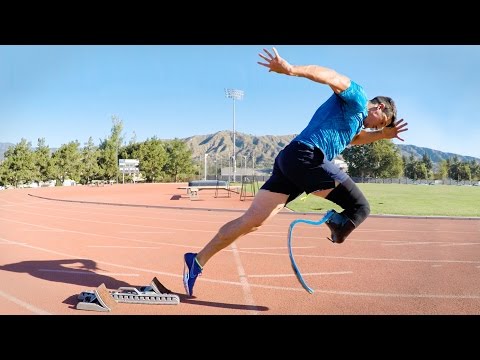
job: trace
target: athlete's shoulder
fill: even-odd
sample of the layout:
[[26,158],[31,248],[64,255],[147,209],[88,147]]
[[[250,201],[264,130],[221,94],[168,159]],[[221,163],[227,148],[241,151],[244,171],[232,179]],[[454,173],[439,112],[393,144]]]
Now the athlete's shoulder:
[[352,103],[352,102],[360,104],[361,106],[365,106],[367,102],[368,99],[365,91],[363,87],[354,81],[352,79],[349,87],[340,93],[338,94],[344,101],[348,103]]

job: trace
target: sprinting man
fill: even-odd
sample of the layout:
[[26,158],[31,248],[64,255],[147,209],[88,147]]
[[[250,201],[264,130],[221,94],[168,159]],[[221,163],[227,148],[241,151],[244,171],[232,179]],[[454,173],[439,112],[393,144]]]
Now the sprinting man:
[[[406,131],[408,123],[403,123],[403,119],[397,120],[397,111],[395,103],[390,97],[380,96],[368,100],[363,88],[347,77],[331,69],[315,65],[302,66],[289,64],[273,47],[274,56],[266,49],[258,55],[265,61],[257,63],[274,72],[287,75],[306,78],[318,83],[328,85],[334,92],[316,111],[306,128],[287,145],[276,157],[272,174],[257,194],[248,210],[241,216],[223,225],[209,243],[198,253],[184,253],[184,283],[187,294],[192,296],[195,283],[207,262],[217,253],[241,237],[258,229],[291,201],[304,192],[325,198],[340,206],[344,210],[340,213],[335,213],[326,224],[331,232],[329,240],[337,244],[344,242],[348,235],[366,219],[370,212],[369,203],[353,180],[331,161],[349,145],[361,145],[384,139],[400,138],[399,133]],[[374,129],[367,131],[361,128]]]

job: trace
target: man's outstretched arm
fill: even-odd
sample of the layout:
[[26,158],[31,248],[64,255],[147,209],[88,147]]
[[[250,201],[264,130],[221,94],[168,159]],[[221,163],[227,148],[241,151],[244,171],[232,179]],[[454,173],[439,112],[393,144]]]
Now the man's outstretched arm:
[[284,59],[280,57],[276,49],[273,48],[274,56],[267,49],[263,49],[266,55],[260,53],[259,56],[264,59],[268,63],[258,62],[258,64],[267,67],[271,71],[292,76],[304,77],[316,82],[330,86],[335,93],[339,93],[347,89],[350,85],[350,79],[347,77],[338,73],[334,70],[324,67],[316,65],[307,65],[303,66],[291,65]]
[[404,142],[404,139],[399,137],[399,133],[409,130],[405,127],[409,124],[407,123],[403,123],[404,119],[401,119],[395,122],[393,127],[386,127],[380,130],[374,131],[366,131],[364,130],[354,137],[350,144],[353,145],[362,145],[367,144],[383,139],[391,139],[396,138]]

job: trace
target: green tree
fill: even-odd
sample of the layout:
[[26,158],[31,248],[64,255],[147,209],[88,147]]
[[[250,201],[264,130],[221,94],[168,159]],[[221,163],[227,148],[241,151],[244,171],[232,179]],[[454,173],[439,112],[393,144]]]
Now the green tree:
[[471,160],[469,163],[470,170],[472,179],[479,180],[480,178],[480,164],[476,161],[475,160]]
[[472,179],[471,170],[469,164],[466,162],[461,162],[459,168],[459,180],[466,180],[471,181]]
[[7,181],[6,176],[7,172],[4,159],[3,161],[2,159],[0,162],[0,186],[4,186],[7,185]]
[[422,163],[424,163],[427,170],[427,177],[428,179],[432,178],[433,174],[433,163],[430,157],[425,153],[424,153],[422,157]]
[[4,161],[2,164],[4,174],[3,176],[5,183],[17,187],[19,185],[31,182],[36,176],[37,170],[35,164],[34,154],[31,148],[31,143],[26,141],[23,137],[20,142],[17,144],[8,148],[4,155]]
[[439,179],[445,180],[448,176],[448,164],[447,160],[442,160],[439,167],[438,174],[437,172],[436,178]]
[[413,155],[410,155],[408,159],[405,164],[404,169],[404,176],[410,179],[416,179],[415,171],[415,167],[417,163],[417,161]]
[[51,156],[54,160],[56,167],[56,179],[62,183],[67,179],[73,180],[77,182],[80,182],[83,165],[82,158],[82,154],[79,148],[80,144],[77,140],[61,145],[61,147]]
[[460,163],[458,158],[456,155],[449,159],[449,163],[448,174],[449,178],[456,180],[460,180],[460,171],[459,173]]
[[166,154],[167,152],[167,161],[164,168],[165,173],[173,178],[176,183],[180,174],[181,174],[185,177],[188,177],[193,174],[194,170],[194,165],[192,159],[192,152],[183,141],[176,138],[173,140],[167,141],[165,144]]
[[34,154],[35,163],[37,172],[35,180],[45,182],[50,180],[54,178],[55,174],[54,162],[51,156],[49,147],[46,143],[44,138],[39,138]]
[[389,140],[384,139],[371,144],[373,148],[372,159],[372,163],[376,165],[372,169],[374,177],[385,178],[391,178],[400,177],[403,172],[403,168],[402,159],[399,151],[395,144]]
[[102,141],[99,147],[100,151],[101,149],[99,160],[99,165],[104,178],[109,180],[114,179],[118,180],[119,171],[118,166],[118,161],[119,157],[120,147],[123,141],[122,133],[123,127],[123,122],[116,116],[112,116],[112,123],[113,123],[110,136]]
[[348,172],[350,176],[357,177],[364,177],[371,176],[371,165],[370,160],[371,150],[371,146],[367,145],[361,145],[357,146],[351,146],[346,148],[342,154],[344,159],[348,166]]
[[342,154],[348,166],[348,171],[350,176],[373,177],[379,177],[384,178],[397,177],[401,176],[403,169],[403,162],[398,148],[389,140],[384,139],[370,144],[348,147]]
[[166,151],[161,141],[155,137],[152,138],[147,140],[140,145],[138,152],[138,158],[140,162],[139,167],[140,171],[147,182],[156,182],[164,180],[164,168],[168,158]]
[[82,151],[83,164],[82,169],[81,182],[84,184],[88,184],[92,180],[100,178],[102,174],[102,171],[98,163],[100,155],[100,151],[93,141],[92,137],[89,137],[88,141],[85,145]]

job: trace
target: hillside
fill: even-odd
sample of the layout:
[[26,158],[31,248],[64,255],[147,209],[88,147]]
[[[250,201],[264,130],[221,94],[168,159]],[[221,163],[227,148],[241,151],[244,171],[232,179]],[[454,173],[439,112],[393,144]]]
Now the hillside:
[[[242,161],[245,154],[250,157],[253,150],[258,167],[271,167],[275,157],[281,149],[293,139],[295,135],[274,136],[270,135],[258,136],[240,133],[236,133],[237,162]],[[194,136],[184,139],[189,145],[193,152],[193,157],[200,161],[204,159],[204,154],[209,152],[209,157],[216,154],[217,158],[222,157],[227,158],[232,150],[232,136],[231,131],[222,131],[214,134]],[[466,162],[474,160],[480,163],[480,159],[474,157],[451,153],[444,152],[428,148],[411,145],[403,145],[399,144],[400,153],[408,158],[412,155],[417,159],[421,159],[424,153],[430,157],[435,167],[443,160],[457,156],[459,161]]]
[[[259,136],[241,133],[236,133],[237,166],[244,166],[244,156],[247,156],[247,166],[252,167],[252,153],[255,158],[255,168],[272,168],[275,157],[296,135],[267,135]],[[204,160],[205,153],[208,153],[210,161],[216,157],[219,166],[228,166],[228,159],[232,150],[232,135],[231,131],[225,130],[213,134],[203,135],[197,135],[181,139],[186,142],[193,152],[193,156],[195,160],[200,162]],[[458,154],[442,152],[437,150],[413,145],[398,145],[402,155],[404,155],[408,158],[411,155],[420,160],[425,152],[431,159],[436,167],[443,160],[457,156],[460,161],[467,162],[474,160],[480,163],[480,159],[468,156]],[[0,143],[0,161],[3,160],[3,155],[7,148],[14,144],[8,143]]]

